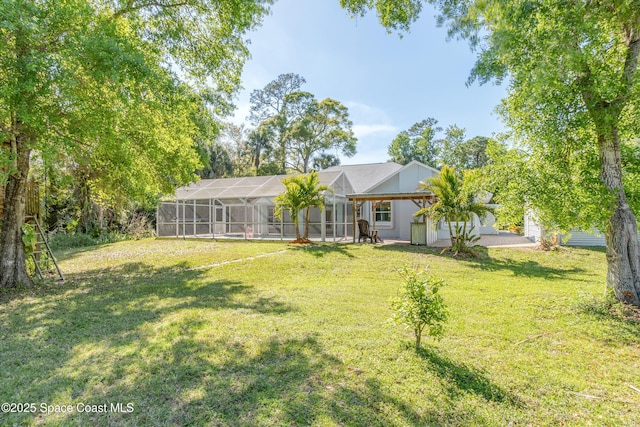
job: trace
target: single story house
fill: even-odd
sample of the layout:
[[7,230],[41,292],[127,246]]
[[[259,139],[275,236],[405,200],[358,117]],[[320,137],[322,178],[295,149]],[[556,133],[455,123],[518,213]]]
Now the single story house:
[[[419,182],[438,174],[437,170],[414,160],[405,166],[392,162],[369,164],[336,166],[318,172],[320,184],[331,186],[333,191],[325,193],[325,207],[322,211],[312,207],[310,218],[310,237],[335,241],[356,241],[358,232],[356,221],[365,218],[382,239],[407,240],[420,244],[430,244],[441,238],[448,238],[449,234],[445,224],[432,224],[430,218],[417,219],[412,215],[419,209],[429,205],[434,198],[433,193],[417,189]],[[273,199],[285,190],[282,183],[283,175],[255,177],[208,179],[178,189],[173,200],[162,202],[157,211],[157,235],[180,237],[235,237],[249,239],[290,239],[296,235],[292,220],[286,211],[280,219],[275,218]],[[492,216],[482,224],[478,218],[473,219],[477,232],[494,233]],[[421,226],[411,225],[420,222]]]

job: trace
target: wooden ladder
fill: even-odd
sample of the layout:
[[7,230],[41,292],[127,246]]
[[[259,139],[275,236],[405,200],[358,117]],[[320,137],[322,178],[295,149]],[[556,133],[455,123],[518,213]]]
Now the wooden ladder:
[[[64,277],[54,256],[46,238],[44,231],[38,220],[37,216],[31,216],[27,218],[27,222],[35,225],[35,229],[38,237],[36,248],[32,255],[33,260],[35,265],[36,271],[40,278],[44,278],[43,272],[49,272],[54,270],[54,266],[57,273],[59,281],[65,281]],[[49,263],[53,263],[53,267],[49,264]],[[45,264],[45,268],[43,268],[43,264]],[[44,253],[45,257],[42,256]]]

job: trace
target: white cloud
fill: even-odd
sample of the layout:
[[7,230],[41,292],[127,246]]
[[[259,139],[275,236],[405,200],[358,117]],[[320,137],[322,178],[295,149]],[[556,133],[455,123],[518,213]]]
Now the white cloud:
[[366,151],[358,152],[354,157],[350,158],[344,156],[340,156],[341,160],[341,164],[346,165],[364,164],[375,163],[381,163],[386,161],[389,157],[386,148],[376,148],[374,149],[370,149]]
[[388,137],[395,134],[399,131],[396,126],[392,124],[392,121],[387,113],[383,110],[379,108],[362,103],[351,101],[343,103],[349,110],[350,117],[354,124],[353,130],[357,138],[376,137]]
[[367,123],[390,124],[391,120],[388,114],[382,109],[362,103],[352,101],[348,101],[343,103],[349,110],[350,118],[356,123],[362,122]]
[[397,133],[397,129],[395,126],[384,124],[355,124],[353,127],[353,131],[356,137],[360,139],[369,136],[386,136],[393,135]]
[[246,124],[248,125],[247,118],[249,116],[251,104],[246,100],[245,102],[236,102],[236,108],[234,112],[232,117],[229,118],[231,122],[237,125]]

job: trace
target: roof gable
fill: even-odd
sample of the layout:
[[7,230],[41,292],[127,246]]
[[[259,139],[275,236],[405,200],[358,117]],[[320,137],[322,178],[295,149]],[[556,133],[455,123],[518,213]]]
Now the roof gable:
[[369,187],[382,181],[404,166],[393,162],[387,162],[385,163],[364,164],[356,165],[341,165],[332,167],[324,170],[323,172],[336,171],[343,171],[352,185],[352,189],[351,193],[361,193]]
[[398,193],[415,192],[420,182],[441,172],[434,168],[424,164],[415,159],[406,165],[402,166],[384,179],[367,187],[360,193]]

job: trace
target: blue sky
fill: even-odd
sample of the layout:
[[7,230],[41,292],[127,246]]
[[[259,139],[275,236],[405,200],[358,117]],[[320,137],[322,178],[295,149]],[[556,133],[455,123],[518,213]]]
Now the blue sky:
[[233,122],[242,123],[249,114],[249,95],[252,90],[262,88],[280,74],[292,72],[302,76],[308,81],[301,89],[313,93],[319,100],[328,97],[338,100],[348,107],[358,141],[358,153],[352,158],[341,157],[343,165],[388,161],[387,146],[399,132],[428,117],[436,118],[442,127],[455,124],[466,129],[468,138],[478,135],[489,136],[505,129],[494,109],[505,95],[505,87],[491,84],[466,86],[466,82],[476,58],[464,41],[447,41],[446,30],[435,26],[434,10],[426,6],[419,21],[413,24],[411,32],[401,38],[396,34],[388,34],[373,14],[354,19],[341,9],[338,0],[278,0],[261,27],[249,35],[252,58],[246,63],[243,75],[243,89],[236,100],[237,109]]

